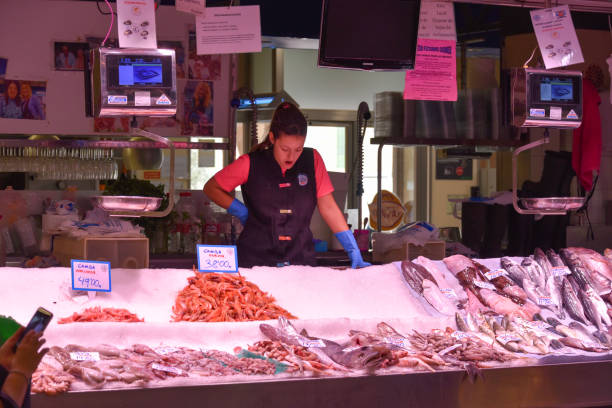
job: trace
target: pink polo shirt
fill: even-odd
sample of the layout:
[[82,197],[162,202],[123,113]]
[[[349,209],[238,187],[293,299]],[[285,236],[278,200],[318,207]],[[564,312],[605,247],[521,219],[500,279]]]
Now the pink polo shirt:
[[[219,185],[224,191],[229,192],[233,190],[237,187],[245,183],[248,179],[250,164],[250,159],[248,154],[244,154],[236,160],[216,173],[214,178]],[[334,190],[322,158],[315,148],[313,149],[315,174],[317,193],[317,198],[332,193]]]

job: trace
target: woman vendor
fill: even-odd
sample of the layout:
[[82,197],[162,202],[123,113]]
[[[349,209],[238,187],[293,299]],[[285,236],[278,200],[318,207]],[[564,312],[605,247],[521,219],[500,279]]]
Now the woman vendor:
[[[312,231],[308,228],[316,205],[323,218],[349,255],[353,268],[369,266],[363,259],[352,234],[332,195],[333,188],[321,156],[315,149],[304,148],[307,129],[307,122],[300,110],[293,104],[284,102],[275,110],[266,139],[244,155],[220,171],[205,184],[204,191],[209,198],[235,216],[239,218],[244,227],[237,244],[239,267],[298,265],[316,266]],[[245,204],[228,194],[240,184]]]

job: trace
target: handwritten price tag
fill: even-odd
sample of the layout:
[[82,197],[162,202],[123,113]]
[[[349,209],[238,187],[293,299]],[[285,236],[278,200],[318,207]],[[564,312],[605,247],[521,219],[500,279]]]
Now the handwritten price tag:
[[564,266],[558,266],[552,268],[552,272],[553,276],[562,276],[569,275],[572,273],[571,272],[568,267]]
[[460,331],[456,331],[454,332],[450,335],[458,340],[461,340],[467,338],[469,338],[471,335],[468,333]]
[[238,272],[237,251],[236,246],[214,245],[197,245],[198,269],[201,272],[213,272],[234,273]]
[[485,282],[476,280],[472,283],[477,286],[483,289],[495,290],[495,286],[494,285],[487,282]]
[[497,340],[504,345],[510,342],[517,342],[521,340],[520,338],[514,335],[510,334],[504,334],[496,337]]
[[317,339],[300,339],[299,341],[300,345],[307,348],[314,347],[322,348],[325,347],[325,342],[324,344],[323,340]]
[[180,349],[175,347],[167,346],[163,346],[161,347],[155,349],[155,350],[158,354],[163,355],[165,355],[173,353],[180,351]]
[[163,365],[156,363],[151,364],[151,368],[156,370],[163,371],[171,373],[178,375],[182,375],[183,371],[180,369],[175,367],[171,367]]
[[452,288],[441,288],[440,290],[443,295],[448,299],[450,300],[454,300],[457,299],[457,295],[456,294]]
[[551,297],[545,296],[543,297],[539,297],[537,300],[538,305],[543,306],[555,305]]
[[498,269],[496,270],[487,272],[484,274],[487,279],[492,280],[496,278],[507,274],[508,273],[504,270],[502,269]]
[[75,361],[99,361],[100,357],[99,352],[70,352],[70,358]]
[[109,292],[111,291],[111,269],[110,262],[78,260],[71,260],[72,290],[79,290]]

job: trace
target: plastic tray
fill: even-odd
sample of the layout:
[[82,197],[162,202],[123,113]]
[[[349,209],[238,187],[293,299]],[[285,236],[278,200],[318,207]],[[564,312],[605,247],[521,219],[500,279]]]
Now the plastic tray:
[[163,198],[157,197],[125,196],[95,196],[94,199],[98,207],[108,211],[153,211],[158,209]]
[[584,204],[585,198],[581,197],[549,197],[547,198],[521,198],[520,202],[525,209],[532,210],[543,210],[566,211],[580,208]]

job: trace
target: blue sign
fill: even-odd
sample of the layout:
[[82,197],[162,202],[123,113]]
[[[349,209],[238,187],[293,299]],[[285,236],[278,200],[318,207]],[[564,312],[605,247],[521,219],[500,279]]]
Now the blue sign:
[[71,260],[71,268],[72,290],[78,290],[107,292],[111,292],[111,267],[110,262],[98,261],[76,260]]
[[237,250],[236,246],[226,245],[197,245],[198,269],[201,272],[211,272],[234,273],[238,273]]

